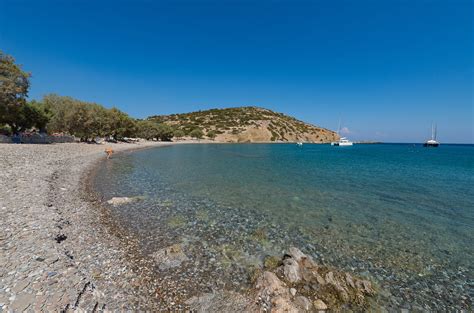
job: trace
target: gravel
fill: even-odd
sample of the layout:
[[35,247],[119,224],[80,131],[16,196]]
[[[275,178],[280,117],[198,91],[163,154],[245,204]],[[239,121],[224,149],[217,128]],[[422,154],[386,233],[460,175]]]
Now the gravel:
[[[0,311],[72,311],[79,310],[92,311],[115,310],[152,310],[154,302],[141,294],[140,284],[137,280],[140,274],[131,269],[127,256],[119,241],[101,221],[100,211],[89,201],[85,198],[82,180],[92,165],[105,157],[105,145],[70,143],[43,145],[0,144],[0,160],[1,164],[0,177],[0,252]],[[152,146],[165,145],[166,143],[149,142],[134,144],[106,144],[116,151],[121,151]]]

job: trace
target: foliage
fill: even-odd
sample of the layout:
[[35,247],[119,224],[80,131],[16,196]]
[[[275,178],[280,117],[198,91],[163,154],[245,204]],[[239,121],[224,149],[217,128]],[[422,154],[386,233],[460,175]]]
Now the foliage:
[[47,127],[48,132],[53,133],[57,132],[62,133],[68,133],[80,138],[83,142],[98,137],[112,137],[115,139],[121,139],[125,137],[134,137],[137,133],[137,123],[125,113],[116,108],[108,109],[98,104],[85,102],[74,99],[70,97],[59,96],[51,93],[43,98],[42,104],[49,113],[51,117]]
[[207,132],[206,136],[211,139],[213,139],[217,136],[217,132],[215,130],[211,130]]
[[49,117],[43,108],[39,106],[34,102],[28,103],[28,102],[15,108],[15,114],[14,118],[8,122],[9,128],[9,132],[14,134],[30,129],[34,127],[43,132],[48,121]]
[[114,107],[114,108],[110,109],[108,113],[108,121],[110,129],[110,134],[113,138],[117,139],[121,139],[125,137],[132,137],[136,134],[135,124],[134,120],[130,118],[127,114]]
[[158,127],[158,124],[154,122],[145,120],[140,120],[136,122],[137,130],[137,137],[138,137],[149,140],[156,139],[158,139],[160,135]]
[[27,104],[26,100],[27,94],[28,96],[30,74],[23,71],[20,66],[16,64],[14,58],[0,51],[0,125],[4,124],[8,124],[13,133],[20,131],[29,125],[34,126],[35,122],[31,120],[36,115],[42,114],[41,112],[36,110],[36,108]]
[[27,95],[28,95],[29,83],[30,74],[23,71],[19,65],[15,64],[15,59],[11,56],[7,55],[0,51],[0,109],[5,110],[9,107],[19,106],[25,104]]
[[174,135],[174,131],[173,128],[168,125],[164,124],[158,124],[159,133],[159,137],[161,141],[171,141]]
[[199,128],[196,128],[192,130],[189,134],[192,138],[198,139],[202,139],[202,138],[204,135],[203,131]]
[[190,135],[194,129],[199,128],[205,132],[210,139],[215,138],[217,134],[226,134],[236,136],[240,134],[250,127],[257,128],[267,128],[271,133],[271,141],[281,140],[284,141],[292,137],[300,137],[304,138],[307,134],[313,135],[323,133],[330,137],[332,132],[322,128],[302,122],[292,117],[266,109],[257,107],[238,107],[236,108],[214,109],[188,113],[156,116],[149,117],[148,120],[171,125],[178,130],[182,130],[186,135]]
[[174,137],[178,138],[179,139],[180,139],[185,136],[185,134],[183,130],[179,129],[175,130],[174,131]]

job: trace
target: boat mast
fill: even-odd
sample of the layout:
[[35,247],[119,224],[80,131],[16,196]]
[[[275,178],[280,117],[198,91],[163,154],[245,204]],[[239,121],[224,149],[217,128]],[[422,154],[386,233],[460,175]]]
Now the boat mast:
[[437,138],[437,126],[435,123],[434,130],[434,140],[438,139]]

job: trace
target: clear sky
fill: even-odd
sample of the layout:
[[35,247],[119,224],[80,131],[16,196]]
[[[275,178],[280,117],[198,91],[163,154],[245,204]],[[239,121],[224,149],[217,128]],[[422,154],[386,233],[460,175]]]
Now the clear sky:
[[30,97],[37,99],[52,92],[102,104],[108,107],[116,106],[135,117],[190,111],[209,108],[251,105],[269,108],[330,129],[336,129],[340,118],[350,138],[402,142],[421,142],[429,137],[432,120],[438,124],[438,137],[441,142],[474,142],[473,83],[473,0],[428,1],[423,0],[269,1],[190,0],[160,1],[94,1],[78,0],[48,1],[0,0],[0,49],[13,56],[33,75]]

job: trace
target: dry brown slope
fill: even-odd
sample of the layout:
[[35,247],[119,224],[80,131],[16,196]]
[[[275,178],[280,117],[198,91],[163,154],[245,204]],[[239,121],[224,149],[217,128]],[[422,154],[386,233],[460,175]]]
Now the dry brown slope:
[[219,142],[270,142],[274,141],[291,142],[303,141],[304,142],[325,143],[337,140],[338,136],[335,132],[327,129],[303,122],[292,117],[266,109],[257,107],[239,107],[237,108],[215,109],[188,113],[156,116],[149,117],[148,119],[173,126],[176,129],[181,129],[186,135],[196,128],[203,130],[204,134],[210,136],[215,135],[215,140]]

